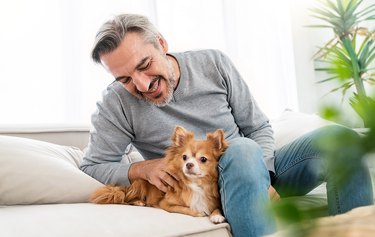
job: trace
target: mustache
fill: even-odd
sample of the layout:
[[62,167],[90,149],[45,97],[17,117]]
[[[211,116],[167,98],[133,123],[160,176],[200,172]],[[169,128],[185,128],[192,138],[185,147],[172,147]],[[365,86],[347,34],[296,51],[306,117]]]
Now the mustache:
[[[157,83],[159,80],[164,79],[160,76],[156,76],[151,82],[149,86],[148,90],[153,87],[155,83]],[[143,92],[142,92],[137,89],[136,90],[137,94],[141,96],[143,96]]]
[[158,76],[152,80],[149,86],[149,89],[153,87],[155,83],[161,79],[161,78],[162,77]]

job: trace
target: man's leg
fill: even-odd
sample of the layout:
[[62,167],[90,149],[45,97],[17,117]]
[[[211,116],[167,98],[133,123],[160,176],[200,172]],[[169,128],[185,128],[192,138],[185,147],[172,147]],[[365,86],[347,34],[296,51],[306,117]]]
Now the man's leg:
[[270,183],[269,174],[263,160],[263,155],[260,146],[253,141],[247,138],[236,138],[231,141],[229,146],[221,158],[219,164],[219,185],[223,210],[225,216],[231,227],[234,237],[247,236],[245,237],[259,236],[271,233],[275,231],[275,223],[273,218],[266,208],[269,203],[268,190]]
[[[346,164],[340,163],[340,156],[337,156],[337,162],[327,162],[316,145],[318,139],[323,136],[338,132],[341,130],[346,130],[354,136],[358,135],[344,127],[336,126],[328,126],[316,130],[301,137],[289,144],[276,151],[275,167],[276,171],[275,179],[273,185],[279,193],[281,197],[305,195],[320,184],[325,181],[327,182],[327,195],[329,214],[333,215],[345,212],[359,206],[369,205],[373,203],[373,196],[371,184],[371,178],[367,167],[361,163],[361,157],[355,157],[354,162],[358,160],[358,164]],[[332,165],[345,165],[352,166],[351,172],[347,176],[344,183],[340,183],[336,177],[338,173],[332,172]]]

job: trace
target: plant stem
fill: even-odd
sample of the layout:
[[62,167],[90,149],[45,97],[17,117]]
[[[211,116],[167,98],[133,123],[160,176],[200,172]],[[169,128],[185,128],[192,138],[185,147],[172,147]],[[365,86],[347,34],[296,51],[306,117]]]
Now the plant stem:
[[[351,61],[352,67],[352,76],[355,87],[357,92],[359,104],[359,106],[363,108],[367,108],[367,97],[362,78],[361,77],[360,72],[361,72],[358,58],[357,57],[355,50],[353,47],[352,41],[350,39],[348,35],[347,36],[343,36],[342,35],[341,40],[345,48],[349,55]],[[355,109],[360,117],[362,118],[365,127],[367,127],[368,123],[367,115],[365,114],[360,113]]]
[[366,98],[366,92],[363,83],[360,73],[360,67],[358,59],[356,54],[353,48],[352,43],[348,36],[345,36],[341,38],[341,39],[346,50],[349,54],[350,58],[352,64],[354,85],[355,85],[357,92],[358,95],[361,100],[365,98]]

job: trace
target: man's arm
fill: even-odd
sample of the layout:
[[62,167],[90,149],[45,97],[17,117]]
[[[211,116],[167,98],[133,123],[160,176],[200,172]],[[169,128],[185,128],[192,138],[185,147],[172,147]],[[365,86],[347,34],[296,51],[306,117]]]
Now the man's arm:
[[272,127],[269,123],[269,120],[266,115],[262,112],[257,103],[251,94],[247,85],[229,58],[222,54],[221,57],[221,65],[220,69],[226,83],[228,94],[228,101],[231,107],[234,118],[243,135],[257,142],[262,147],[265,162],[269,170],[274,172],[274,153],[275,147]]
[[[275,173],[274,162],[274,154],[275,146],[272,128],[266,115],[262,112],[257,103],[251,94],[247,85],[229,58],[222,54],[221,56],[222,64],[221,70],[227,85],[228,97],[228,101],[232,109],[232,112],[236,122],[244,136],[248,137],[258,143],[262,149],[265,163],[270,172]],[[276,190],[270,185],[268,190],[270,199],[274,201],[279,200],[280,197]]]
[[97,110],[92,116],[92,128],[90,132],[90,138],[88,146],[83,157],[83,161],[80,167],[84,172],[101,182],[105,184],[123,185],[127,186],[130,185],[128,177],[129,168],[131,164],[121,163],[122,157],[124,155],[126,147],[128,146],[133,138],[130,125],[127,122],[125,115],[121,106],[121,98],[109,86],[103,95],[103,100],[97,103]]

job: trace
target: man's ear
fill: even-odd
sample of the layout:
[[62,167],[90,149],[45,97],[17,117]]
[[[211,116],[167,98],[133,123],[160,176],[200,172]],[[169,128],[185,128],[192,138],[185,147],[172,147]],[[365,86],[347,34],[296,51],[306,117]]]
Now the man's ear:
[[180,126],[176,126],[174,133],[172,136],[172,140],[174,144],[174,145],[179,146],[183,146],[189,138],[190,139],[194,137],[194,135],[192,133],[187,131],[187,130]]
[[207,140],[211,141],[214,145],[215,149],[222,151],[223,151],[228,147],[228,143],[226,141],[224,137],[224,132],[222,129],[218,129],[213,133],[208,133],[207,136]]
[[159,45],[160,44],[161,48],[165,54],[166,53],[168,52],[168,44],[164,37],[159,33],[157,37],[158,41]]

